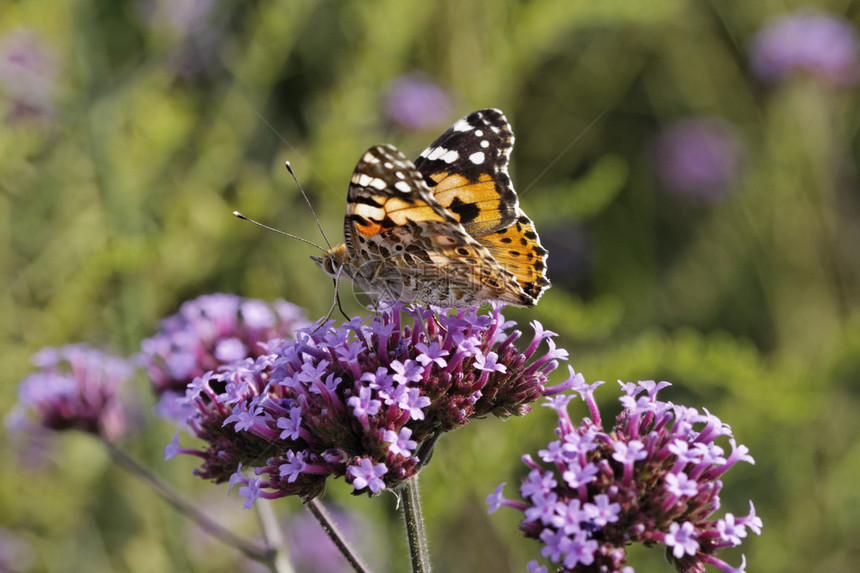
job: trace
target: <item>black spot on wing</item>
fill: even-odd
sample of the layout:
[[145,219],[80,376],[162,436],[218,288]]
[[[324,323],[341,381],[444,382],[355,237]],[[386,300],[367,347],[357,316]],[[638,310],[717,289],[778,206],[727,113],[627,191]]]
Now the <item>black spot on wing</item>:
[[467,224],[475,220],[480,215],[480,208],[474,203],[464,203],[459,197],[455,197],[447,209],[459,216],[460,224]]
[[382,208],[383,204],[375,200],[372,196],[368,195],[362,195],[356,194],[352,200],[355,203],[359,203],[367,205],[378,208]]
[[[425,149],[415,162],[415,166],[431,189],[438,185],[430,179],[430,175],[446,174],[464,178],[470,182],[476,182],[488,176],[492,179],[498,196],[499,224],[502,228],[510,226],[515,220],[518,204],[518,199],[508,172],[509,157],[513,146],[514,138],[510,125],[502,112],[496,109],[484,109],[472,113],[458,121]],[[466,212],[460,222],[466,224],[475,218],[466,220]],[[448,152],[453,152],[454,158],[448,156]]]

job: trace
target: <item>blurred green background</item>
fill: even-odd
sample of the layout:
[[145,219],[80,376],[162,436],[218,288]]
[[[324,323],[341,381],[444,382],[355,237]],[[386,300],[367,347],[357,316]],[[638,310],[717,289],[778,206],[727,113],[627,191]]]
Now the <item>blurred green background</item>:
[[[615,412],[616,380],[665,379],[675,384],[664,398],[710,410],[730,425],[757,461],[726,473],[722,510],[744,515],[752,498],[764,523],[763,535],[744,542],[750,572],[850,571],[860,559],[860,194],[857,183],[859,109],[856,86],[802,73],[768,83],[752,73],[749,54],[758,31],[775,17],[804,6],[792,1],[735,2],[664,0],[405,1],[29,0],[1,4],[0,95],[0,285],[2,415],[11,408],[33,352],[46,345],[88,342],[129,356],[183,300],[216,290],[270,300],[282,296],[320,317],[331,305],[332,284],[308,258],[315,249],[235,219],[233,209],[297,235],[322,243],[316,225],[282,162],[291,161],[331,241],[340,241],[347,183],[357,159],[368,146],[390,141],[412,158],[458,117],[487,106],[504,110],[517,136],[510,170],[524,206],[549,250],[550,289],[535,309],[507,312],[524,324],[536,318],[556,333],[585,379],[610,381],[598,393],[606,412]],[[33,571],[231,571],[243,566],[232,549],[219,548],[108,459],[93,439],[73,434],[36,445],[13,444],[4,434],[0,475],[0,534],[25,547],[17,567]],[[519,458],[551,440],[553,412],[538,408],[524,419],[482,421],[444,438],[422,481],[434,563],[438,571],[523,571],[540,546],[519,536],[516,511],[486,515],[485,497],[501,480],[513,484],[524,474]],[[142,431],[126,445],[132,453],[227,524],[253,535],[255,516],[219,487],[192,477],[193,459],[162,460],[162,449],[174,431],[166,422],[151,420],[146,381],[138,378]],[[716,122],[728,159],[715,182],[698,189],[674,179],[666,135],[689,119]],[[354,498],[337,482],[326,497],[370,520],[376,540],[361,548],[393,571],[406,570],[405,544],[392,497]],[[670,571],[660,550],[632,549],[630,563],[639,571]],[[395,108],[411,98],[410,84],[435,95],[415,122]],[[837,0],[817,4],[833,16],[860,26],[859,3]],[[341,286],[348,312],[360,311],[349,286]],[[284,514],[301,510],[284,499],[274,504]],[[737,565],[741,550],[721,555]]]

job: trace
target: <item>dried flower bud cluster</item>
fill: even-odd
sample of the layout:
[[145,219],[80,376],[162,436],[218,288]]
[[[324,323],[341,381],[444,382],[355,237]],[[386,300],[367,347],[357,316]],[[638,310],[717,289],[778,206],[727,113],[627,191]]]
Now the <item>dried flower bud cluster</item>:
[[[738,461],[753,463],[746,447],[736,444],[728,427],[712,414],[658,400],[655,394],[669,383],[646,382],[621,384],[625,394],[619,399],[624,408],[611,432],[604,432],[593,392],[598,383],[589,385],[571,371],[571,384],[588,405],[592,416],[574,427],[566,408],[573,395],[560,395],[550,399],[547,405],[558,412],[557,439],[538,453],[545,467],[526,455],[522,460],[532,469],[520,487],[523,502],[504,499],[501,484],[487,500],[493,512],[502,504],[525,512],[521,528],[526,536],[542,541],[541,555],[562,566],[560,571],[633,572],[626,564],[626,546],[631,543],[664,544],[677,570],[684,573],[703,572],[706,564],[731,572],[743,571],[745,565],[735,568],[714,556],[716,550],[739,545],[750,530],[759,535],[762,524],[750,501],[750,514],[739,518],[730,513],[719,519],[709,519],[720,506],[721,476]],[[732,449],[728,455],[714,441],[725,435]],[[535,572],[547,570],[533,562],[529,569]]]

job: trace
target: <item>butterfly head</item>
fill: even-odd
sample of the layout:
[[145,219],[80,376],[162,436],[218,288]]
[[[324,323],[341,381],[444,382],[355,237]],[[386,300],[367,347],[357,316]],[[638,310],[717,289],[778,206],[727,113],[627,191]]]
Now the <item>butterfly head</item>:
[[341,244],[325,251],[321,257],[312,256],[310,257],[325,273],[333,278],[336,278],[340,270],[344,265],[348,256],[345,244]]

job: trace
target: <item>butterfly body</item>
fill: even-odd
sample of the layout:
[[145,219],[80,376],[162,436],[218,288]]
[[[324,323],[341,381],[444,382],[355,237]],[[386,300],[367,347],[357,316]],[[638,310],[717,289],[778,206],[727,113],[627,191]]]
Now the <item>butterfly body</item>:
[[501,111],[490,109],[475,112],[457,122],[412,162],[390,144],[371,147],[360,159],[351,179],[344,226],[345,242],[313,258],[330,277],[344,274],[374,300],[415,300],[441,307],[471,307],[490,300],[520,306],[534,306],[549,283],[545,275],[546,251],[541,245],[531,222],[520,209],[506,168],[513,140],[510,126]]

